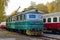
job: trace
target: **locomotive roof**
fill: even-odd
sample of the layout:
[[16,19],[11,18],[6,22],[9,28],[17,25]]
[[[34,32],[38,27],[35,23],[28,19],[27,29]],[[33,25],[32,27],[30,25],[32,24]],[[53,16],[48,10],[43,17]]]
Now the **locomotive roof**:
[[[32,13],[37,14],[42,14],[44,13],[35,9],[31,10],[25,12],[21,12],[18,14],[17,14],[13,16],[17,16],[21,14],[27,14]],[[36,12],[37,12],[38,13],[36,13]]]
[[[37,14],[43,14],[43,12],[41,11],[35,10],[37,9],[33,9],[25,12],[20,12],[17,14],[10,16],[8,19],[11,17],[13,17],[23,14],[34,13],[34,12]],[[36,12],[37,12],[38,13],[36,13]]]
[[[42,11],[38,11],[38,10],[34,9],[33,10],[30,10],[25,12],[19,12],[18,14],[16,14],[9,17],[8,19],[11,17],[15,17],[15,16],[18,16],[22,14],[34,13],[34,14],[43,14],[43,12]],[[35,13],[34,12],[35,12]],[[37,13],[36,13],[37,12]]]
[[19,15],[22,14],[27,14],[33,12],[35,12],[37,14],[36,12],[38,12],[38,14],[42,14],[44,13],[35,9],[32,9],[34,10],[30,10],[25,12],[19,12],[19,13],[8,17],[6,20],[10,18],[10,17],[14,17]]
[[54,12],[56,13],[45,14],[42,16],[47,17],[53,17],[60,16],[60,12]]

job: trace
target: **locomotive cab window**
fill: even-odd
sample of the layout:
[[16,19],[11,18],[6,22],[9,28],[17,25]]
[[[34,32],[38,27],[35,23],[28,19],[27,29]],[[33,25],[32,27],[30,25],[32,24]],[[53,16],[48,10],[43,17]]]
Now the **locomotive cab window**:
[[9,18],[9,22],[11,22],[11,18]]
[[22,15],[20,15],[20,20],[22,20]]
[[48,18],[48,22],[51,22],[51,18]]
[[6,21],[9,22],[9,19]]
[[7,22],[10,22],[10,18],[9,21]]
[[25,18],[26,20],[25,15],[20,15],[20,20],[25,20]]
[[16,16],[16,21],[19,21],[19,16]]
[[14,16],[13,18],[12,16],[12,22],[15,21],[16,21]]
[[26,18],[26,16],[24,14],[23,17],[24,21]]
[[11,16],[11,20],[12,22],[12,18]]
[[55,17],[54,19],[53,17],[53,22],[57,22],[57,17]]

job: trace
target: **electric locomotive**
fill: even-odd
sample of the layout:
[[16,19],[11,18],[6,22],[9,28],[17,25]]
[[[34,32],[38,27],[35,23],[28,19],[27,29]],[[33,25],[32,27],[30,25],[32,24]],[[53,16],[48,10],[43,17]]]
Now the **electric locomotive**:
[[43,13],[38,11],[39,10],[33,9],[34,10],[30,10],[26,12],[21,12],[18,14],[11,16],[6,20],[6,23],[7,29],[13,30],[11,29],[17,30],[24,33],[28,35],[42,35],[43,33],[43,28],[44,30],[43,24],[44,26],[43,21]]

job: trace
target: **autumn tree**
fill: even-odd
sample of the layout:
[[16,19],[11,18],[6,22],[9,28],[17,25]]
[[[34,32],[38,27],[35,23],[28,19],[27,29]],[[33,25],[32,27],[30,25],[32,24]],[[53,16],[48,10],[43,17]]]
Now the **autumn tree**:
[[43,4],[39,4],[37,5],[36,6],[36,10],[37,8],[40,12],[41,11],[45,13],[48,13],[47,7]]
[[54,8],[54,7],[53,3],[48,3],[48,1],[46,5],[49,13],[53,12]]
[[50,3],[47,3],[46,5],[49,13],[56,12],[60,12],[60,0],[56,0]]
[[46,5],[49,13],[56,12],[57,12],[57,6],[55,1],[54,1],[50,3],[47,3]]
[[5,17],[4,13],[5,15],[5,6],[7,6],[8,0],[0,0],[0,22],[1,24],[1,20],[2,22]]
[[60,12],[60,0],[55,0],[57,9],[57,12]]
[[21,12],[29,11],[28,10],[30,9],[26,8]]
[[31,10],[35,8],[36,9],[43,12],[44,13],[48,13],[47,7],[43,4],[37,4],[39,5],[35,5],[34,8],[31,6],[29,6],[29,7],[24,9],[24,11],[26,11]]
[[[60,12],[60,0],[56,0],[49,3],[48,1],[46,4],[47,5],[41,4],[39,4],[34,6],[36,9],[45,13],[51,13],[56,12]],[[30,7],[24,9],[24,11],[30,10],[34,8],[32,6],[28,6]]]

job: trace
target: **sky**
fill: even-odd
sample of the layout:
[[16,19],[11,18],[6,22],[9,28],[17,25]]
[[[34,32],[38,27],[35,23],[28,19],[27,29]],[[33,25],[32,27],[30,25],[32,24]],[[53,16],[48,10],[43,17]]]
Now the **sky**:
[[20,12],[25,8],[29,7],[31,5],[31,1],[36,2],[36,4],[40,4],[41,3],[46,4],[47,2],[51,2],[55,0],[9,0],[8,5],[5,9],[6,13],[6,15],[10,15],[14,10],[18,9],[19,5],[20,7],[21,8],[17,11],[21,11]]

